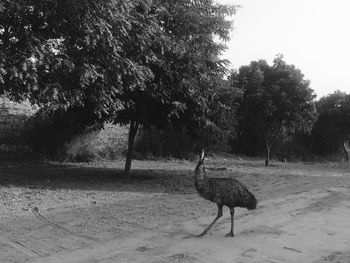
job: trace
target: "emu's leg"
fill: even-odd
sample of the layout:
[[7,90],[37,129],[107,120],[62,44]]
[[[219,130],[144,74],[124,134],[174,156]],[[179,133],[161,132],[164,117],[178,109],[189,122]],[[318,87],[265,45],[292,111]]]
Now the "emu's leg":
[[231,222],[231,231],[224,236],[228,237],[233,237],[234,235],[234,208],[230,208]]
[[201,237],[207,234],[208,232],[214,224],[223,214],[223,206],[220,204],[218,204],[218,212],[216,217],[212,223],[199,235],[197,236],[200,237]]

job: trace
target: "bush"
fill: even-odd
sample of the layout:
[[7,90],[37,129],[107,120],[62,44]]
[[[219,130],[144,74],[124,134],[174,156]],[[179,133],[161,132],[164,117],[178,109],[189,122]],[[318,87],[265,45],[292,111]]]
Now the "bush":
[[99,148],[96,144],[95,142],[96,140],[97,132],[92,132],[90,133],[89,133],[78,136],[71,141],[65,145],[65,159],[66,161],[77,162],[90,162],[99,159]]
[[101,159],[116,159],[126,150],[125,146],[127,129],[113,125],[105,125],[104,129],[97,125],[91,125],[93,121],[89,119],[84,119],[84,111],[78,110],[71,112],[56,113],[48,116],[40,113],[34,116],[33,121],[33,128],[28,134],[30,146],[38,157],[42,159],[61,161],[67,161],[88,162]]
[[115,125],[107,124],[104,128],[99,131],[94,131],[83,134],[75,137],[75,138],[65,145],[65,150],[66,160],[76,162],[89,162],[102,159],[107,160],[114,160],[119,158],[125,153],[127,145],[127,136],[128,128],[122,127]]

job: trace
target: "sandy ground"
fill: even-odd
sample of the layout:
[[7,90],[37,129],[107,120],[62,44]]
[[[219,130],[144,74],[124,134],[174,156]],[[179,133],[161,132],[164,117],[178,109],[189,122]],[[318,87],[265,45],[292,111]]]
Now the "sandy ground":
[[[137,161],[133,163],[135,181],[122,184],[120,179],[123,162],[72,165],[53,164],[49,165],[22,163],[0,163],[0,195],[2,204],[0,208],[0,262],[85,262],[148,262],[152,263],[209,262],[350,262],[350,167],[344,164],[296,164],[272,163],[271,167],[265,168],[262,161],[242,160],[238,158],[213,156],[207,162],[208,174],[214,176],[233,176],[245,184],[256,196],[259,201],[257,210],[253,212],[238,208],[235,217],[235,238],[224,238],[230,226],[228,209],[224,210],[224,214],[208,235],[202,238],[195,237],[212,221],[216,214],[216,206],[200,198],[195,191],[193,181],[195,162],[169,161],[147,162]],[[40,220],[31,213],[31,207],[38,207],[41,215],[56,225]],[[63,226],[67,231],[57,226]]]

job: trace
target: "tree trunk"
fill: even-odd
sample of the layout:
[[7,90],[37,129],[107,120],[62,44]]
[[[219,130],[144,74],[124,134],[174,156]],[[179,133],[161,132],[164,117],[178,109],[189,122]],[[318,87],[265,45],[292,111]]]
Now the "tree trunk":
[[271,145],[270,146],[267,140],[266,142],[266,146],[265,161],[265,165],[266,167],[269,166],[270,155]]
[[130,173],[132,158],[134,147],[134,141],[138,130],[139,124],[138,122],[134,121],[130,121],[130,127],[128,137],[128,147],[126,157],[126,161],[125,165],[123,181],[130,181],[131,179],[131,175]]
[[346,163],[347,162],[349,161],[349,152],[350,150],[349,143],[348,141],[344,139],[343,144],[343,148],[345,156]]

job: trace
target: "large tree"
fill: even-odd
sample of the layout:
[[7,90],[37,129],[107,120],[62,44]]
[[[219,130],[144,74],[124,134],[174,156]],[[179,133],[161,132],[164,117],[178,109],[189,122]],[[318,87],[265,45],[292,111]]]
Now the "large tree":
[[[124,95],[136,89],[144,89],[146,81],[154,78],[151,70],[143,64],[144,59],[152,60],[153,58],[148,51],[149,43],[159,35],[157,20],[154,16],[154,10],[150,10],[151,1],[84,0],[26,1],[19,0],[11,1],[3,0],[0,11],[0,93],[4,93],[16,100],[27,98],[41,107],[40,114],[51,120],[48,126],[54,129],[59,121],[59,126],[75,123],[74,127],[64,127],[69,133],[51,134],[62,138],[59,143],[83,131],[86,126],[102,127],[105,122],[114,121],[118,112],[133,103]],[[145,8],[150,11],[148,15],[144,15]]]
[[[130,180],[130,171],[134,140],[139,127],[146,129],[154,126],[161,128],[171,125],[175,125],[180,122],[185,125],[193,125],[193,122],[200,122],[205,114],[208,106],[208,97],[212,90],[213,79],[220,77],[225,73],[227,61],[219,58],[225,46],[215,41],[215,36],[227,41],[232,24],[225,19],[234,12],[234,7],[219,5],[214,5],[212,0],[195,1],[184,0],[174,2],[164,1],[156,2],[149,6],[144,6],[137,14],[145,19],[155,18],[158,25],[152,24],[153,38],[147,42],[147,49],[140,49],[136,44],[130,46],[129,57],[136,57],[142,66],[151,70],[152,78],[145,81],[131,90],[126,90],[122,95],[122,100],[125,105],[121,110],[116,113],[114,121],[118,123],[129,123],[129,141],[125,167],[125,178]],[[135,31],[131,30],[131,36],[145,29],[136,27]]]
[[85,112],[84,121],[68,121],[81,126],[70,130],[74,133],[81,132],[85,126],[101,127],[105,123],[111,121],[117,123],[130,125],[129,144],[125,169],[126,180],[130,178],[130,170],[134,139],[139,127],[161,126],[167,123],[199,121],[205,113],[212,78],[223,74],[227,61],[218,58],[226,46],[214,41],[215,36],[227,41],[231,24],[224,17],[233,13],[234,7],[214,4],[211,0],[193,1],[189,0],[173,1],[160,0],[133,1],[103,0],[13,0],[0,0],[0,91],[15,99],[28,98],[43,109],[39,112],[53,117],[54,121],[79,116]]
[[274,61],[272,66],[268,65],[266,61],[262,60],[252,62],[247,66],[242,66],[235,75],[236,84],[243,92],[242,101],[240,107],[240,116],[239,116],[242,133],[254,131],[263,141],[265,145],[265,165],[268,166],[270,157],[271,148],[278,138],[287,137],[293,134],[297,131],[310,132],[317,117],[317,115],[314,101],[315,95],[313,91],[309,86],[309,81],[305,80],[301,71],[293,66],[286,63],[281,56],[277,56]]

